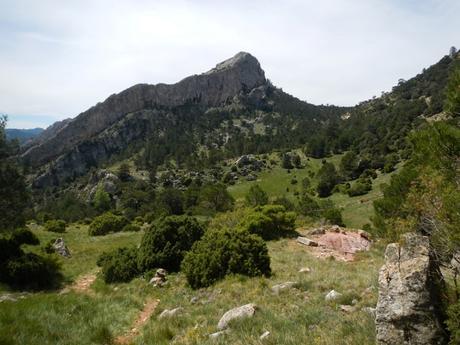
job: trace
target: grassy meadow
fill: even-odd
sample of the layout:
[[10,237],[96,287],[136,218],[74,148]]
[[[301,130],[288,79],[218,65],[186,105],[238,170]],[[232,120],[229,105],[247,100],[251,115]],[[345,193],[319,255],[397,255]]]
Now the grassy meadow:
[[[374,340],[374,325],[372,317],[360,308],[375,305],[377,297],[377,272],[382,263],[382,250],[378,245],[370,252],[360,254],[357,261],[345,263],[333,260],[319,260],[312,256],[305,247],[298,244],[292,238],[268,242],[273,274],[270,278],[249,278],[241,276],[230,277],[206,289],[193,290],[187,286],[185,277],[181,274],[171,274],[167,285],[162,288],[153,288],[142,278],[138,278],[129,283],[106,285],[99,276],[86,293],[65,291],[29,293],[15,302],[3,301],[0,305],[0,345],[25,344],[30,345],[57,344],[114,344],[115,338],[128,332],[141,311],[145,302],[150,299],[160,299],[159,304],[151,318],[132,340],[131,344],[261,344],[260,335],[267,330],[272,334],[262,342],[266,344],[313,344],[372,344]],[[67,285],[88,272],[94,272],[97,258],[102,251],[121,246],[138,244],[143,233],[119,233],[94,238],[87,236],[87,226],[70,226],[63,235],[72,253],[72,259],[61,258]],[[216,325],[221,316],[230,308],[253,302],[259,307],[254,318],[232,324],[230,333],[216,339],[210,339],[209,334],[217,331]],[[165,309],[171,309],[179,306],[185,309],[176,318],[159,320],[157,316]],[[276,295],[270,290],[271,286],[287,281],[297,282],[296,287]],[[326,303],[323,296],[332,289],[343,293],[343,297],[336,303]],[[358,311],[346,313],[339,309],[339,304],[350,304],[355,298]],[[43,244],[55,235],[36,228],[35,232]],[[301,267],[310,267],[311,273],[297,273]],[[17,298],[21,293],[13,293]]]
[[[144,232],[124,232],[94,237],[88,236],[88,225],[71,224],[63,235],[48,232],[38,225],[29,226],[41,241],[41,246],[58,237],[63,237],[72,254],[71,258],[59,258],[64,276],[63,288],[56,291],[30,293],[12,292],[0,286],[1,294],[10,294],[18,300],[0,302],[0,345],[33,345],[54,344],[58,345],[117,344],[117,337],[130,333],[146,302],[158,299],[160,301],[153,314],[126,344],[147,345],[172,344],[312,344],[324,345],[355,344],[371,344],[375,342],[374,319],[362,308],[375,306],[377,299],[377,271],[383,263],[383,246],[377,243],[370,252],[360,253],[354,262],[344,262],[328,259],[317,259],[303,246],[296,243],[294,239],[284,239],[268,242],[272,271],[272,277],[249,278],[242,276],[231,276],[206,289],[194,290],[187,286],[185,276],[180,273],[169,274],[167,285],[161,288],[152,287],[142,276],[129,283],[106,284],[99,275],[87,291],[75,291],[71,287],[84,277],[97,271],[96,261],[102,252],[125,246],[138,246]],[[258,183],[271,197],[283,195],[294,201],[296,191],[301,191],[301,180],[309,175],[314,186],[317,182],[314,176],[322,161],[310,158],[304,168],[288,171],[277,166],[260,173],[257,181],[250,182],[242,179],[228,189],[237,202],[241,202],[252,184]],[[381,196],[380,185],[389,181],[390,175],[379,174],[369,194],[351,198],[338,192],[330,197],[342,210],[344,220],[348,227],[358,228],[369,222],[373,212],[372,201]],[[231,332],[215,339],[209,338],[209,334],[216,332],[219,319],[228,309],[254,302],[258,308],[255,317],[231,324]],[[288,281],[296,282],[295,287],[277,294],[272,293],[271,286]],[[157,319],[162,310],[183,307],[183,312],[170,319]],[[337,302],[325,302],[325,296],[332,289],[344,294]],[[340,309],[341,304],[352,304],[353,300],[357,311],[345,312]],[[308,228],[309,224],[299,217],[298,225]],[[298,273],[302,267],[310,267],[311,273]],[[271,334],[264,340],[258,339],[267,330]],[[338,165],[340,155],[328,159]],[[41,247],[29,247],[28,250],[41,251]],[[294,177],[298,184],[290,184]]]

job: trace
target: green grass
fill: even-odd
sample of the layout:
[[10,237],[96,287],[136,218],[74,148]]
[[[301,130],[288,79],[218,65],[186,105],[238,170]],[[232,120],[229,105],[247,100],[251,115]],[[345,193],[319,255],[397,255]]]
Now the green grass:
[[[302,157],[302,161],[307,163],[305,167],[301,169],[291,169],[289,172],[278,165],[270,169],[265,170],[259,174],[257,181],[246,181],[243,177],[234,185],[228,187],[229,193],[238,201],[242,202],[252,185],[257,184],[272,198],[279,196],[284,196],[292,201],[296,201],[297,197],[293,194],[297,191],[300,195],[302,191],[302,179],[307,177],[310,178],[312,188],[316,186],[318,182],[315,176],[311,179],[308,172],[316,174],[322,163],[322,159],[306,158],[299,152]],[[377,179],[373,180],[373,188],[368,194],[354,197],[339,193],[335,193],[329,197],[335,204],[343,210],[342,214],[345,224],[349,227],[356,228],[360,228],[367,223],[371,223],[371,218],[374,214],[373,201],[379,198],[382,194],[380,186],[384,183],[388,183],[392,174],[385,174],[379,173]],[[331,162],[338,168],[341,157],[341,155],[335,155],[326,159]],[[297,184],[290,184],[293,178],[297,180]]]
[[[333,288],[344,294],[343,302],[358,299],[357,307],[374,306],[377,298],[377,272],[382,263],[382,248],[378,246],[370,252],[361,254],[357,261],[349,263],[314,258],[307,249],[289,238],[268,243],[273,275],[269,278],[250,278],[239,276],[230,277],[209,288],[195,291],[189,288],[183,274],[172,274],[166,287],[160,289],[149,286],[145,280],[138,278],[130,283],[107,285],[98,277],[93,287],[95,294],[90,296],[71,292],[62,295],[57,292],[31,294],[16,302],[2,302],[0,310],[0,344],[110,344],[113,338],[128,331],[147,298],[159,298],[160,303],[155,313],[135,340],[134,344],[169,344],[173,338],[175,344],[260,344],[259,337],[266,329],[272,333],[265,343],[272,344],[374,344],[374,320],[362,310],[347,314],[340,311],[337,304],[324,302],[324,295]],[[71,277],[94,269],[96,259],[102,250],[124,245],[138,243],[141,233],[113,234],[91,239],[84,229],[71,228],[65,235],[73,254],[73,259],[63,260],[64,272]],[[253,319],[231,324],[232,332],[220,339],[210,340],[208,335],[216,330],[218,319],[229,309],[247,303],[256,303],[259,309]],[[270,291],[270,286],[286,281],[298,281],[297,288],[275,295]],[[171,320],[158,320],[157,316],[162,310],[178,307],[184,307],[184,313]],[[53,235],[40,230],[35,231],[42,240],[49,238]],[[312,273],[301,274],[297,271],[304,266],[311,267]],[[198,302],[193,305],[190,301],[192,297],[198,297]],[[370,287],[375,287],[371,291],[365,292]]]
[[[134,245],[138,244],[143,233],[139,232],[121,232],[104,236],[88,236],[88,226],[84,225],[71,225],[66,228],[66,233],[58,234],[46,231],[42,227],[34,228],[34,232],[40,240],[40,245],[43,246],[49,241],[58,237],[63,238],[71,253],[72,258],[60,258],[60,261],[63,265],[63,272],[67,281],[73,280],[78,276],[89,271],[95,267],[98,256],[103,252],[111,250],[115,248]],[[33,246],[28,249],[39,252],[39,247]]]

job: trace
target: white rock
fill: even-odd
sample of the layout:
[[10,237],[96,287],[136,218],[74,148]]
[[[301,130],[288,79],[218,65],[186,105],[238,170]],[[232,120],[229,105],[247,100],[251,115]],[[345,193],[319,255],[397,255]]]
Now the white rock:
[[238,307],[234,308],[226,312],[219,321],[218,324],[217,328],[220,330],[224,330],[224,329],[228,328],[228,324],[233,320],[237,319],[248,318],[252,317],[255,313],[256,309],[256,305],[251,303]]
[[160,319],[169,318],[176,316],[183,311],[183,308],[181,307],[176,307],[178,308],[170,309],[172,310],[166,309],[160,314],[158,318]]
[[302,273],[310,273],[311,271],[312,270],[308,267],[304,267],[302,268],[297,272]]
[[309,246],[314,246],[314,247],[318,246],[318,243],[305,237],[299,237],[301,236],[297,237],[297,242],[304,245]]
[[342,294],[334,290],[332,290],[325,296],[325,300],[328,301],[333,301],[341,297],[342,295]]
[[229,333],[230,331],[230,329],[226,329],[226,330],[216,332],[209,335],[209,338],[217,338],[221,336]]
[[260,337],[260,340],[262,340],[266,338],[270,335],[270,332],[269,331],[265,331]]
[[289,281],[290,282],[287,282],[275,285],[271,288],[272,292],[276,293],[274,294],[279,294],[281,291],[289,289],[297,285],[297,282],[293,282]]

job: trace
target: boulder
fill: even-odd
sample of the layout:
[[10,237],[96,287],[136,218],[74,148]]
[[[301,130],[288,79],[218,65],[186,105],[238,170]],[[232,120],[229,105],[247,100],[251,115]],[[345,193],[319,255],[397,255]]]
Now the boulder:
[[376,321],[377,344],[382,345],[395,345],[408,344],[412,345],[445,344],[446,335],[443,326],[444,317],[441,311],[441,299],[440,290],[444,283],[438,266],[432,255],[428,238],[414,233],[403,234],[402,244],[394,243],[388,245],[385,252],[385,263],[379,273],[379,296],[376,311]]
[[283,283],[275,285],[271,288],[272,292],[276,293],[274,294],[279,294],[281,291],[289,289],[294,287],[299,283],[295,282],[288,281],[288,282]]
[[325,297],[325,301],[327,301],[327,302],[336,300],[342,296],[342,294],[334,290],[331,290]]
[[265,331],[260,337],[259,339],[262,340],[266,338],[270,335],[270,332],[269,331]]
[[256,308],[257,308],[255,304],[250,303],[239,307],[234,308],[226,312],[221,318],[218,323],[217,327],[220,331],[221,330],[227,329],[230,322],[236,319],[250,318],[251,317],[255,314]]
[[219,338],[219,337],[229,333],[230,331],[230,329],[226,329],[226,330],[216,332],[209,335],[209,338],[216,339],[214,338]]
[[308,246],[312,246],[317,247],[318,245],[318,243],[305,237],[299,237],[301,236],[297,237],[297,242],[304,245]]
[[151,284],[155,287],[161,287],[166,284],[167,280],[166,277],[167,273],[168,272],[164,269],[161,268],[157,270],[154,277],[149,281],[149,284]]
[[304,267],[302,268],[297,272],[302,273],[310,273],[311,271],[312,270],[308,267]]
[[63,239],[64,238],[57,238],[53,244],[52,246],[55,252],[62,256],[67,258],[71,257],[71,256],[70,252]]
[[319,227],[321,228],[316,228],[309,231],[308,234],[313,236],[316,235],[324,235],[326,231],[325,230],[323,227]]
[[166,309],[158,316],[158,319],[162,319],[174,317],[181,313],[183,310],[183,308],[181,307],[176,307],[178,308],[170,309],[172,310]]

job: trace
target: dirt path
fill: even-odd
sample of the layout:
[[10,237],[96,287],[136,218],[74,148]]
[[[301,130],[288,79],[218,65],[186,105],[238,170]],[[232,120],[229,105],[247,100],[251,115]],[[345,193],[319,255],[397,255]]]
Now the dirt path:
[[130,343],[139,333],[140,329],[145,325],[155,310],[160,301],[161,300],[155,299],[149,299],[144,305],[144,307],[131,327],[129,331],[124,334],[119,336],[115,339],[114,343],[118,345],[126,345]]
[[97,275],[100,269],[99,268],[85,274],[81,275],[70,285],[61,290],[61,293],[66,293],[70,291],[74,291],[74,292],[86,294],[91,295],[95,295],[94,291],[90,289],[91,285],[93,284],[97,277]]

